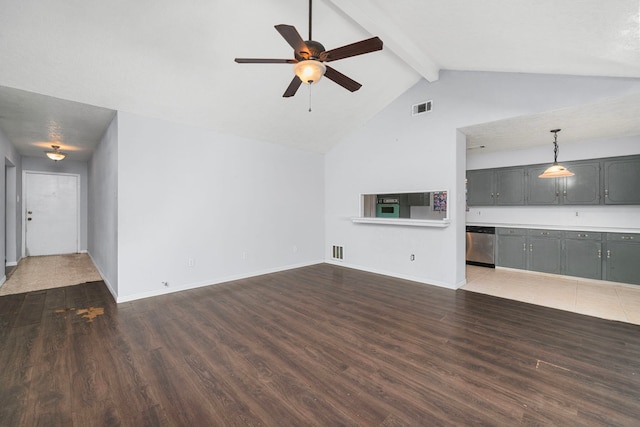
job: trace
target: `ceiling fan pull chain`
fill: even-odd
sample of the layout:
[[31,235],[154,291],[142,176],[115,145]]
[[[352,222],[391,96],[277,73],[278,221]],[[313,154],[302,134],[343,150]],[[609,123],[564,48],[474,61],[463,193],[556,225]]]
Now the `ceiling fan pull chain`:
[[308,85],[306,86],[308,86],[309,96],[309,107],[308,111],[311,112],[312,112],[311,103],[311,87],[312,85],[310,84]]

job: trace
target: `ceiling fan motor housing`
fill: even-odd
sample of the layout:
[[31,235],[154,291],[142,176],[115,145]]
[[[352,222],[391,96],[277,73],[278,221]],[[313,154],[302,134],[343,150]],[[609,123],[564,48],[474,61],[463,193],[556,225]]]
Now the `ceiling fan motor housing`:
[[319,60],[320,54],[326,50],[324,46],[320,43],[312,40],[307,40],[305,43],[309,51],[294,52],[295,58],[299,61],[306,60],[310,59]]

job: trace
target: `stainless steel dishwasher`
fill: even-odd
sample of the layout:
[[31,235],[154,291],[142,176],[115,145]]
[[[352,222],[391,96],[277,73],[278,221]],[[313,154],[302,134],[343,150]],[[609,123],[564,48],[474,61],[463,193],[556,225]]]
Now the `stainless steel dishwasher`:
[[466,226],[466,264],[495,268],[495,227],[479,226]]

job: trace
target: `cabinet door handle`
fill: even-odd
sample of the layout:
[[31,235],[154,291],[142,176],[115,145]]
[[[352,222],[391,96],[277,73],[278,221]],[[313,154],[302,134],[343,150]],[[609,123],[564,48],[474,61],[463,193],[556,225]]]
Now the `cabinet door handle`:
[[523,243],[523,251],[526,251],[526,243]]
[[491,196],[492,200],[494,198],[494,194],[492,191]]
[[496,193],[496,198],[499,198],[500,196],[500,194],[498,193]]
[[605,190],[604,194],[605,192],[605,197],[608,197],[609,195],[609,191],[610,190],[606,189]]
[[530,244],[530,252],[534,251],[533,250],[533,244]]
[[602,255],[602,251],[600,249],[597,251],[597,255],[599,259],[600,259]]
[[541,232],[542,235],[547,235],[550,233],[546,232]]
[[611,250],[607,250],[607,259],[611,258]]
[[578,234],[578,237],[588,237],[588,234]]
[[621,239],[624,240],[632,240],[635,238],[632,236],[622,236]]

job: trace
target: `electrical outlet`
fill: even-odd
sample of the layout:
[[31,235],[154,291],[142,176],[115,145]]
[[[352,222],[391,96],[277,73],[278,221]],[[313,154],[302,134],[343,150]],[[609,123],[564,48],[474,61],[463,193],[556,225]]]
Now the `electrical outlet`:
[[160,282],[166,287],[169,287],[169,282],[165,281]]
[[194,267],[195,265],[195,260],[193,258],[189,258],[188,261],[188,267]]
[[415,254],[411,254],[410,257],[410,261],[415,261]]

